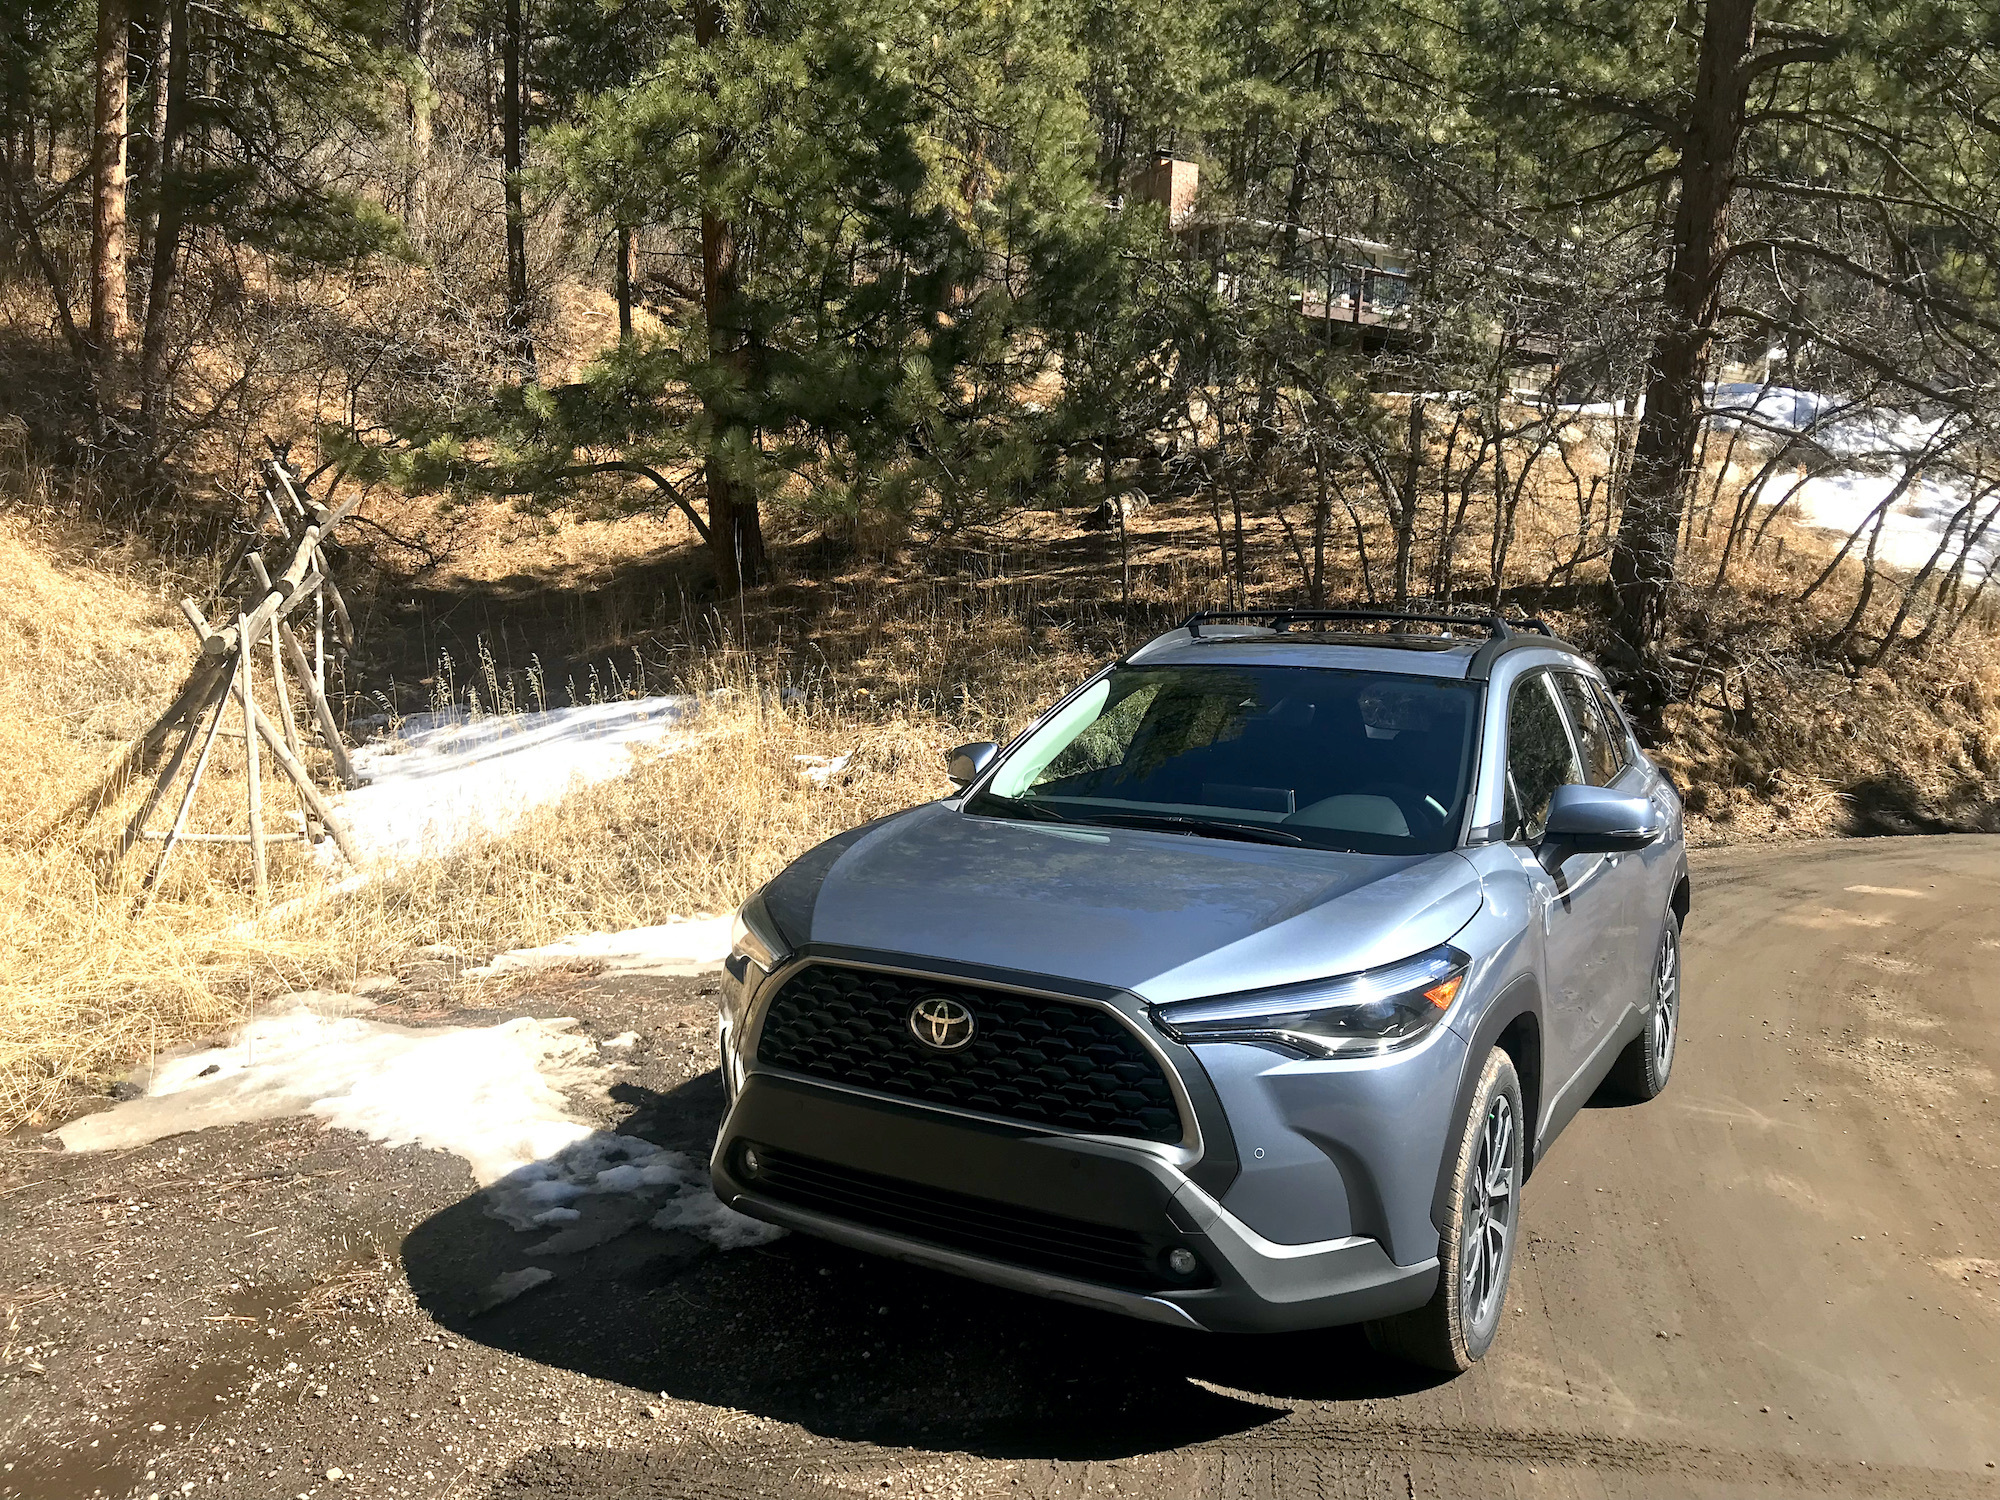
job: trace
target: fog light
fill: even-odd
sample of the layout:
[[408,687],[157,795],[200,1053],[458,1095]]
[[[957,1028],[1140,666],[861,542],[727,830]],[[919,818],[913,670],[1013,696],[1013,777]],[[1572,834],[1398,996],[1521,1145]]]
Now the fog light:
[[1167,1266],[1171,1273],[1178,1277],[1190,1277],[1198,1270],[1200,1263],[1195,1253],[1183,1248],[1176,1248],[1167,1255]]
[[754,1146],[744,1146],[740,1156],[740,1161],[744,1177],[754,1180],[760,1176],[763,1165],[759,1154]]

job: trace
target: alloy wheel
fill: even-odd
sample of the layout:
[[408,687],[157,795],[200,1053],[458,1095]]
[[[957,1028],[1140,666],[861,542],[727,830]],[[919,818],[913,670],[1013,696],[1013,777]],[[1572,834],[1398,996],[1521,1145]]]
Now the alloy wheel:
[[1461,1306],[1467,1327],[1484,1327],[1494,1315],[1503,1287],[1508,1245],[1513,1225],[1515,1197],[1514,1144],[1516,1125],[1511,1101],[1505,1094],[1494,1097],[1487,1110],[1467,1192],[1461,1248]]
[[1663,1080],[1670,1070],[1678,1035],[1678,1011],[1680,1000],[1678,960],[1678,946],[1673,926],[1670,922],[1663,931],[1655,978],[1655,1007],[1651,1024],[1653,1053],[1658,1074]]

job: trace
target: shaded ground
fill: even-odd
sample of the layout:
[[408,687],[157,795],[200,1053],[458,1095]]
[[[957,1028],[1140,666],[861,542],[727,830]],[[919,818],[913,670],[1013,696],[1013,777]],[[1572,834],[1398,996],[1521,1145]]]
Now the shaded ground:
[[[1448,1383],[1382,1363],[1349,1331],[1257,1341],[1186,1335],[1025,1299],[797,1238],[723,1254],[645,1227],[578,1255],[533,1261],[519,1237],[484,1215],[456,1158],[378,1148],[299,1120],[181,1137],[111,1157],[66,1157],[26,1144],[0,1161],[0,1496],[39,1500],[91,1495],[601,1497],[711,1495],[1839,1495],[2000,1496],[2000,1247],[1991,1191],[2000,1162],[2000,1031],[1991,1002],[2000,843],[1945,837],[1708,853],[1697,861],[1684,1050],[1672,1090],[1656,1105],[1583,1114],[1527,1189],[1525,1243],[1500,1344],[1478,1371]],[[718,1111],[705,981],[615,981],[560,974],[482,1000],[498,1013],[578,1014],[594,1035],[642,1034],[599,1113],[664,1145],[700,1149]],[[412,977],[389,1016],[466,1020],[447,978]],[[556,1279],[483,1317],[469,1310],[493,1274],[535,1262]]]

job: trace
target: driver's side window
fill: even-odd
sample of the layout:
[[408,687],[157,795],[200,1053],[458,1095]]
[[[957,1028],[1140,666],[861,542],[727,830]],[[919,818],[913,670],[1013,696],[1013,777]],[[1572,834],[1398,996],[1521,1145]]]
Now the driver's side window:
[[1550,801],[1559,786],[1583,782],[1582,769],[1546,672],[1536,671],[1516,681],[1509,702],[1506,795],[1506,835],[1509,840],[1539,841],[1545,829]]

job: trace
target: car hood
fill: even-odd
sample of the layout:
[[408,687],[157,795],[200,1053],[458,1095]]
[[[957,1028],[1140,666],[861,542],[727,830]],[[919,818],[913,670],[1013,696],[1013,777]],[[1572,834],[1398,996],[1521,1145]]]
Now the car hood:
[[1072,827],[968,816],[949,804],[930,804],[851,832],[806,855],[767,887],[766,903],[788,940],[1044,974],[1129,990],[1154,1003],[1301,981],[1392,962],[1446,941],[1478,912],[1478,873],[1458,854],[1392,857],[1234,842],[1140,830]]

